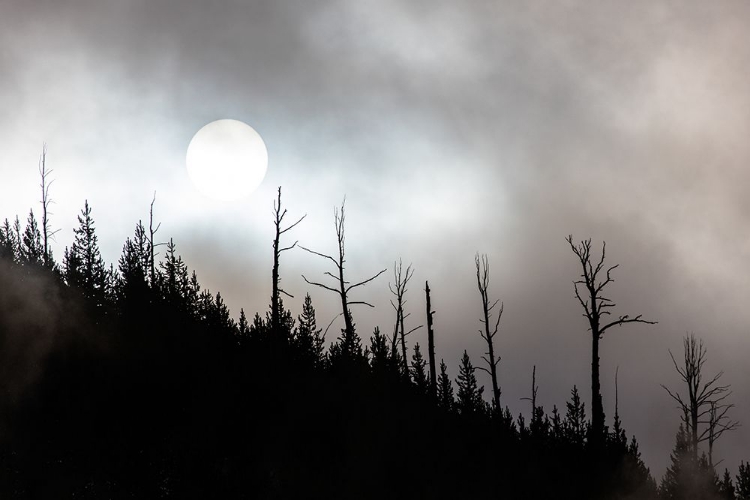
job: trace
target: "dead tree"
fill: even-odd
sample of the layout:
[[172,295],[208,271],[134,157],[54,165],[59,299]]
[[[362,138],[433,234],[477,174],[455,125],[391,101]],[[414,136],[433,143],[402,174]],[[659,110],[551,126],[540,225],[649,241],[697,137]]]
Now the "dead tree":
[[41,202],[42,206],[42,233],[44,249],[43,261],[46,268],[52,266],[52,259],[51,252],[49,248],[49,241],[60,229],[52,231],[50,228],[49,216],[52,214],[49,208],[52,201],[49,195],[49,189],[54,180],[48,181],[48,177],[52,172],[52,170],[47,170],[46,163],[46,156],[47,148],[45,143],[43,147],[39,162],[39,172],[41,180],[41,184],[42,198]]
[[271,322],[271,332],[281,332],[281,300],[280,296],[282,293],[292,298],[290,294],[280,288],[279,263],[281,253],[290,250],[296,246],[298,242],[296,241],[288,247],[280,248],[280,237],[300,223],[306,216],[306,214],[301,217],[294,223],[283,229],[281,227],[283,220],[287,213],[286,209],[281,210],[281,188],[279,185],[277,198],[274,202],[274,208],[273,212],[274,216],[275,236],[273,242],[274,258],[272,272]]
[[717,384],[724,372],[720,372],[705,383],[702,372],[707,352],[702,340],[698,340],[691,334],[683,339],[684,355],[682,365],[678,365],[673,354],[669,351],[673,364],[681,379],[687,385],[687,395],[683,396],[677,391],[672,391],[664,385],[661,385],[677,403],[682,413],[681,418],[686,428],[689,439],[689,449],[694,459],[698,460],[698,448],[700,442],[708,442],[708,457],[709,465],[713,466],[713,448],[716,441],[723,433],[737,428],[739,423],[729,419],[727,413],[735,406],[725,401],[731,394],[730,386]]
[[520,399],[523,400],[530,401],[532,407],[531,418],[532,422],[536,413],[537,406],[536,401],[537,401],[538,387],[536,383],[535,370],[536,372],[536,367],[534,364],[532,372],[532,386],[531,397],[525,397]]
[[431,310],[431,301],[429,283],[426,281],[425,285],[426,309],[428,336],[428,352],[430,376],[430,382],[429,389],[431,397],[435,398],[437,393],[437,386],[435,352],[434,332],[433,327],[433,316],[435,312]]
[[498,332],[499,324],[504,308],[501,302],[495,322],[494,328],[490,326],[493,310],[498,304],[499,300],[494,301],[491,305],[488,293],[489,281],[489,262],[486,254],[481,256],[477,253],[475,257],[477,283],[482,302],[482,311],[483,315],[481,321],[484,326],[483,330],[479,330],[480,336],[484,339],[488,346],[488,352],[482,358],[488,365],[489,369],[480,366],[476,367],[484,371],[491,375],[493,394],[493,403],[496,410],[500,412],[500,397],[501,393],[497,378],[497,366],[500,361],[500,356],[495,357],[494,342],[494,338]]
[[151,287],[156,286],[155,257],[159,254],[155,252],[156,247],[166,244],[164,243],[155,243],[154,241],[155,235],[161,226],[160,222],[154,229],[153,213],[156,196],[156,192],[155,191],[150,205],[149,220],[149,237],[148,241],[149,253],[150,279]]
[[349,301],[349,293],[354,289],[362,286],[372,281],[388,270],[384,269],[367,279],[353,283],[345,279],[345,235],[344,231],[345,213],[345,198],[340,209],[334,207],[334,219],[337,238],[338,254],[336,258],[332,256],[308,249],[300,245],[301,249],[330,261],[334,264],[336,275],[328,271],[324,273],[336,282],[333,286],[318,282],[310,281],[303,274],[302,277],[306,283],[322,288],[337,294],[340,299],[345,325],[344,334],[346,338],[351,339],[355,337],[354,325],[349,306],[358,305],[375,306],[365,301]]
[[[591,239],[584,240],[579,244],[574,244],[572,236],[568,236],[566,240],[577,257],[582,267],[581,279],[574,281],[575,295],[584,310],[583,316],[587,318],[592,338],[592,353],[591,372],[592,410],[591,431],[593,438],[599,443],[604,436],[604,413],[600,385],[599,362],[599,342],[607,330],[615,326],[621,326],[627,323],[637,323],[656,324],[657,322],[644,320],[640,314],[634,317],[624,315],[613,321],[606,322],[604,317],[612,314],[608,311],[616,305],[613,301],[603,295],[604,288],[615,280],[611,276],[611,272],[619,266],[615,265],[604,269],[606,243],[602,244],[601,256],[596,264],[592,261],[591,246]],[[584,288],[583,296],[579,286]]]
[[404,307],[406,303],[404,296],[407,290],[406,286],[412,277],[414,272],[410,263],[404,273],[401,260],[400,259],[397,265],[394,261],[394,285],[388,284],[391,293],[397,298],[395,303],[391,299],[391,304],[396,312],[396,317],[392,342],[392,350],[395,349],[396,343],[400,341],[404,374],[408,377],[409,372],[406,342],[406,337],[413,332],[421,327],[422,325],[416,327],[406,332],[404,324],[405,320],[410,314],[404,314]]

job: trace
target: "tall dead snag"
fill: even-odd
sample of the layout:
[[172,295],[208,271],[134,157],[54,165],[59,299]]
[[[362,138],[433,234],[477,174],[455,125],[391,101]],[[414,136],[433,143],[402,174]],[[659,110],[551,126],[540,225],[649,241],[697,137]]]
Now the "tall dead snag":
[[300,223],[306,216],[306,214],[301,217],[294,223],[283,229],[281,227],[283,220],[287,213],[286,209],[281,210],[281,188],[279,185],[277,198],[274,202],[274,214],[275,236],[273,242],[274,258],[272,272],[271,322],[271,332],[281,332],[281,320],[282,308],[280,296],[282,293],[293,298],[290,294],[280,288],[279,263],[281,253],[290,250],[296,246],[298,242],[296,241],[288,247],[280,248],[280,237]]
[[490,325],[493,310],[499,302],[499,300],[494,301],[491,305],[488,293],[489,281],[489,262],[486,254],[482,255],[476,254],[475,258],[477,283],[482,302],[482,311],[483,315],[481,321],[484,326],[483,330],[479,330],[480,336],[484,339],[488,346],[488,352],[482,358],[490,368],[480,367],[476,367],[490,374],[492,380],[493,396],[493,403],[496,410],[500,412],[500,398],[501,392],[497,380],[497,366],[500,361],[500,357],[495,357],[494,342],[494,338],[498,332],[499,324],[504,308],[501,302],[493,329]]
[[45,267],[52,267],[52,256],[49,247],[49,241],[59,230],[50,231],[50,227],[49,216],[53,214],[48,210],[52,201],[49,195],[49,190],[53,181],[48,181],[48,177],[52,172],[52,170],[47,170],[46,163],[46,157],[47,149],[46,144],[43,144],[42,151],[39,162],[39,172],[41,180],[40,186],[42,193],[42,197],[41,201],[42,207],[42,234],[44,250],[43,261]]
[[731,394],[730,385],[718,385],[718,381],[724,373],[720,372],[707,382],[703,382],[702,371],[706,358],[706,350],[702,340],[698,340],[691,334],[683,339],[684,355],[682,366],[678,364],[670,350],[669,353],[676,370],[687,387],[687,394],[684,398],[678,391],[673,392],[665,386],[661,385],[677,403],[682,413],[681,418],[689,438],[689,450],[694,460],[698,460],[698,443],[708,442],[708,457],[709,465],[713,466],[713,448],[716,441],[724,432],[733,430],[740,426],[738,422],[730,420],[727,414],[734,405],[724,402]]
[[426,309],[428,336],[428,352],[430,376],[430,382],[429,389],[431,397],[436,398],[437,388],[436,368],[435,355],[435,347],[433,325],[433,318],[434,312],[431,308],[431,301],[429,284],[426,280],[425,285]]
[[532,372],[532,386],[531,397],[525,397],[520,399],[523,400],[530,401],[532,409],[531,416],[531,420],[533,421],[534,416],[536,412],[537,407],[536,400],[537,402],[538,387],[536,383],[535,370],[536,372],[536,367],[534,364]]
[[344,231],[345,213],[345,198],[340,209],[334,207],[334,218],[338,249],[338,254],[336,258],[332,256],[308,249],[300,245],[301,249],[330,261],[334,264],[336,275],[327,271],[324,274],[335,280],[335,285],[331,286],[321,283],[308,280],[303,274],[302,276],[306,283],[328,290],[337,294],[340,298],[345,325],[344,334],[346,339],[355,339],[354,325],[349,306],[356,305],[366,305],[370,307],[375,307],[366,301],[349,301],[349,293],[354,289],[362,286],[372,281],[388,270],[384,269],[367,279],[354,283],[345,280],[345,235]]
[[[600,386],[599,363],[599,342],[606,331],[614,326],[621,326],[627,323],[639,323],[654,324],[658,322],[643,320],[641,314],[631,318],[629,315],[624,315],[613,321],[605,322],[603,317],[611,314],[609,309],[616,305],[613,301],[603,295],[604,287],[614,281],[610,273],[620,265],[614,265],[604,270],[604,266],[606,243],[602,243],[602,250],[600,260],[595,265],[592,261],[591,248],[591,239],[584,240],[579,244],[574,244],[570,234],[566,239],[581,265],[582,269],[581,279],[574,281],[575,295],[584,310],[584,315],[588,321],[592,338],[591,384],[592,398],[592,409],[591,434],[596,442],[601,442],[604,436],[604,412]],[[579,286],[584,288],[583,297]],[[604,276],[600,275],[604,271]]]
[[392,351],[395,347],[397,342],[400,342],[404,374],[408,377],[409,372],[406,343],[406,337],[415,330],[419,329],[422,325],[405,332],[404,320],[411,314],[404,314],[404,307],[406,303],[404,296],[407,290],[406,286],[412,277],[414,272],[410,264],[404,273],[401,260],[399,260],[398,264],[394,263],[394,285],[389,284],[390,291],[395,295],[396,299],[395,303],[391,299],[391,304],[396,312],[396,317],[393,337],[392,338]]
[[150,205],[149,220],[149,237],[148,241],[149,253],[149,273],[151,288],[156,286],[155,258],[158,254],[155,252],[155,248],[166,243],[155,243],[154,241],[155,235],[161,226],[161,222],[154,228],[153,214],[156,195],[155,191]]

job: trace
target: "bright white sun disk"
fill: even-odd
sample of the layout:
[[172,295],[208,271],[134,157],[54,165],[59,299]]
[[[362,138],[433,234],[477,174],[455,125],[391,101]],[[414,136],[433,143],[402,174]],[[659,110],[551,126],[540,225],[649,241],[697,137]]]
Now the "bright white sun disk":
[[259,186],[266,174],[268,163],[268,154],[265,144],[260,136],[252,127],[238,120],[222,119],[210,123],[201,128],[193,137],[187,149],[186,160],[188,174],[198,190],[204,195],[217,200],[228,201],[237,200],[248,196]]

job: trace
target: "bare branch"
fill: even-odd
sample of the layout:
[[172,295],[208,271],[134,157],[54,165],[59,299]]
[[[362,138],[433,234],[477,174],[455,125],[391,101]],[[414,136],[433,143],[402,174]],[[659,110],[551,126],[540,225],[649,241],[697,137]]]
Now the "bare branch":
[[308,252],[315,255],[328,259],[336,265],[336,267],[340,269],[341,267],[339,263],[332,257],[328,255],[317,252],[309,249],[299,244],[299,248]]
[[345,290],[348,292],[354,288],[361,286],[368,283],[372,281],[384,273],[387,269],[384,269],[379,272],[373,276],[365,280],[348,286]]
[[306,283],[323,288],[336,293],[340,295],[341,294],[340,290],[335,289],[328,286],[327,285],[316,282],[311,281],[307,279],[303,274],[302,277],[305,281]]

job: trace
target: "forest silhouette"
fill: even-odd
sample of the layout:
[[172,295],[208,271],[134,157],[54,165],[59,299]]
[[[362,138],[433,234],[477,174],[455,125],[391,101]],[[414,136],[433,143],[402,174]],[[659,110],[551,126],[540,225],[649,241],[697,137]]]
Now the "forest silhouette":
[[[391,287],[395,317],[384,318],[372,333],[357,330],[355,306],[368,307],[367,286],[385,278],[386,268],[353,282],[346,272],[344,203],[333,214],[338,253],[331,256],[297,244],[289,234],[304,216],[287,223],[280,190],[273,204],[275,235],[269,261],[272,293],[268,309],[248,317],[243,309],[235,321],[220,294],[205,290],[179,254],[175,241],[159,239],[153,201],[148,222],[138,222],[117,263],[105,264],[99,250],[92,207],[85,202],[72,241],[58,262],[50,251],[49,188],[42,162],[42,223],[31,210],[24,226],[17,218],[0,226],[0,495],[4,498],[271,498],[750,499],[750,465],[742,463],[737,473],[717,472],[712,448],[719,437],[739,424],[730,418],[729,386],[701,373],[706,348],[693,337],[685,338],[685,359],[672,358],[686,386],[666,389],[684,411],[675,424],[675,443],[667,473],[657,482],[641,459],[638,441],[624,430],[616,403],[609,426],[598,391],[599,343],[607,329],[633,322],[654,323],[639,316],[609,315],[615,303],[604,294],[616,266],[605,265],[605,246],[597,257],[590,240],[568,241],[582,273],[574,288],[589,324],[592,343],[592,418],[575,385],[564,408],[539,406],[534,366],[529,416],[515,415],[502,403],[502,386],[496,368],[503,358],[494,343],[504,308],[490,297],[488,257],[476,255],[477,300],[482,303],[481,336],[489,349],[476,366],[465,350],[460,360],[435,359],[435,347],[442,333],[431,308],[429,282],[424,287],[426,307],[406,311],[405,294],[414,271],[396,262]],[[344,326],[328,345],[309,292],[300,311],[294,313],[284,306],[282,253],[297,247],[332,266],[321,279],[304,276],[306,282],[340,304]],[[427,353],[416,342],[409,350],[404,318],[423,315],[428,335]],[[489,374],[493,385],[486,396],[475,375],[480,368]],[[454,361],[460,370],[455,381],[448,376],[447,366]]]

